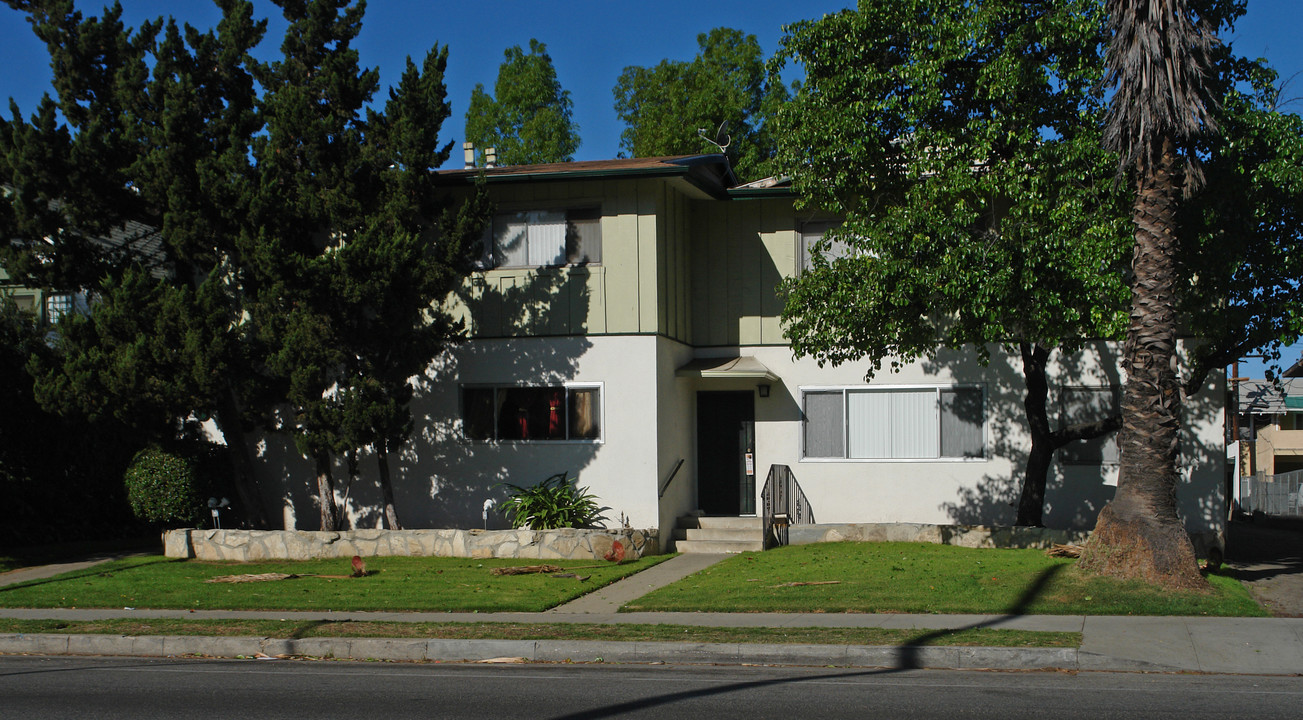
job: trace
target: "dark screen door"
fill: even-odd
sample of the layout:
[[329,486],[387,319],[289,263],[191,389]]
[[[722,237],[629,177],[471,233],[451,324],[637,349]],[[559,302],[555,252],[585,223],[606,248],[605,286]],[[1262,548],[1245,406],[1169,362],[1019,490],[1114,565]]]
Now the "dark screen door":
[[698,499],[700,510],[709,515],[755,514],[754,403],[752,392],[711,391],[697,393],[698,479]]

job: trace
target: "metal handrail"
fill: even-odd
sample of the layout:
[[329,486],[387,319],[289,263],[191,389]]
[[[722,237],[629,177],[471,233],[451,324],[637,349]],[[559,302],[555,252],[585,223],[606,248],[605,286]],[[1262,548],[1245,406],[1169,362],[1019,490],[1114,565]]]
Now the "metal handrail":
[[680,458],[664,482],[660,486],[658,494],[658,499],[663,498],[667,488],[678,472],[684,462],[684,458]]
[[764,534],[766,546],[788,544],[788,530],[791,525],[815,523],[814,515],[807,498],[789,467],[785,465],[771,465],[762,492]]

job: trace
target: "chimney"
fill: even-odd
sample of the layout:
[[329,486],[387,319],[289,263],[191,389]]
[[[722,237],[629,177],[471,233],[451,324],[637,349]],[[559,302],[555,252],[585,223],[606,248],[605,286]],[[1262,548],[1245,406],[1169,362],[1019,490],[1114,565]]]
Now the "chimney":
[[474,146],[472,142],[463,142],[464,158],[464,169],[472,169],[475,167],[474,152]]
[[497,159],[495,147],[489,147],[485,149],[485,168],[490,169],[496,167]]

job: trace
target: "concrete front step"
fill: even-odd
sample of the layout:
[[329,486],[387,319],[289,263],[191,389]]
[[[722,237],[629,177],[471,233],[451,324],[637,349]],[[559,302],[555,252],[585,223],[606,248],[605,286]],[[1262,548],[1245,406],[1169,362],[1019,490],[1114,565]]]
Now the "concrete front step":
[[731,541],[748,541],[763,538],[763,533],[757,529],[709,528],[679,528],[675,529],[673,535],[676,540]]
[[733,554],[750,551],[760,551],[764,549],[762,540],[746,541],[683,540],[675,542],[675,548],[679,553],[688,554],[717,554],[726,553]]
[[748,551],[760,551],[764,549],[763,522],[760,517],[684,516],[679,519],[673,534],[677,551],[684,554],[707,553],[736,553]]
[[740,517],[736,516],[683,516],[678,519],[677,526],[681,528],[707,528],[716,529],[721,528],[744,529],[763,531],[763,521],[761,517],[755,516]]

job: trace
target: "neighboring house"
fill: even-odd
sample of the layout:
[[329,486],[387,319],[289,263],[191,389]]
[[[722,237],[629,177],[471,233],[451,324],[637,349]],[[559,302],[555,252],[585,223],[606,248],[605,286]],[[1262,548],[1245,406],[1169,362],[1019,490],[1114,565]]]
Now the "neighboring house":
[[[27,287],[14,283],[4,268],[0,265],[0,297],[11,298],[19,310],[35,314],[39,324],[46,325],[56,323],[61,316],[68,312],[89,313],[95,302],[93,294],[85,291],[67,292]],[[133,221],[120,228],[111,229],[107,237],[92,236],[93,241],[116,252],[145,263],[154,277],[164,277],[169,270],[164,266],[160,235],[155,227]]]
[[1240,471],[1242,475],[1264,474],[1273,475],[1303,469],[1303,381],[1297,363],[1280,381],[1279,387],[1275,382],[1252,379],[1237,382],[1238,390],[1239,433],[1242,443]]
[[39,290],[28,288],[14,283],[4,268],[0,266],[0,297],[12,300],[21,311],[37,314],[42,322],[46,321],[48,314],[45,299],[47,294]]
[[[885,522],[1011,524],[1028,446],[1020,359],[995,347],[986,368],[970,353],[949,352],[865,379],[867,363],[831,367],[793,357],[781,330],[778,282],[801,272],[811,246],[834,219],[794,209],[794,197],[780,182],[738,186],[722,155],[703,155],[441,171],[440,182],[455,193],[466,192],[480,172],[497,207],[478,269],[448,307],[468,324],[469,338],[432,366],[413,405],[417,426],[395,469],[397,508],[408,527],[502,527],[501,517],[481,515],[486,500],[505,498],[504,482],[527,486],[566,470],[608,507],[607,524],[660,529],[663,542],[679,517],[693,512],[729,516],[756,514],[769,468],[788,466],[820,524]],[[1223,378],[1217,374],[1186,406],[1179,506],[1191,532],[1218,532],[1223,515]],[[1045,520],[1050,527],[1089,529],[1116,483],[1116,444],[1108,438],[1064,449],[1052,471]],[[1065,421],[1107,412],[1122,381],[1113,346],[1100,342],[1052,367],[1060,418]],[[283,437],[263,443],[263,497],[288,527],[316,525],[310,466]],[[362,480],[339,493],[357,527],[378,525],[380,496],[364,458]]]

